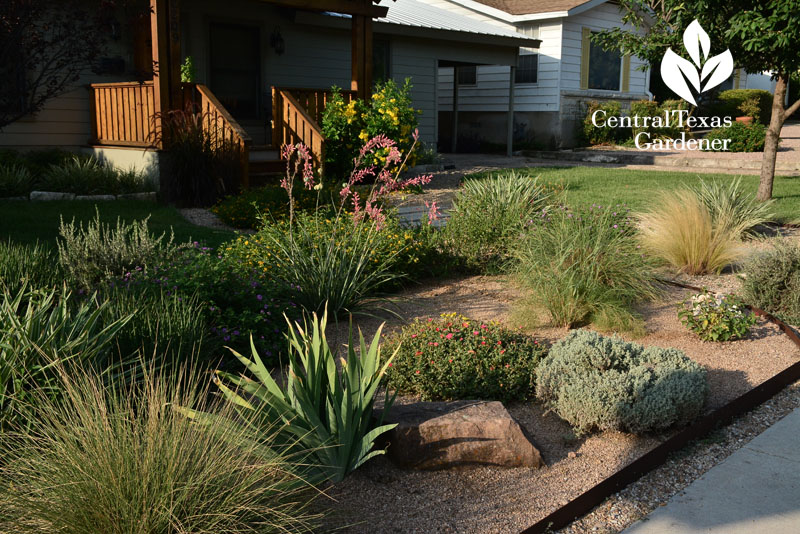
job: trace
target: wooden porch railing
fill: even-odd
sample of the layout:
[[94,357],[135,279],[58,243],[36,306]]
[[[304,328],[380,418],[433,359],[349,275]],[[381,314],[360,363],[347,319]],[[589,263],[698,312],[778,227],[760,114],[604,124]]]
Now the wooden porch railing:
[[144,147],[151,146],[154,136],[154,125],[152,118],[155,111],[154,102],[154,87],[152,82],[130,82],[126,83],[109,83],[93,84],[89,86],[90,92],[92,143],[104,145]]
[[[157,138],[155,121],[154,90],[153,81],[145,82],[134,82],[93,84],[89,85],[91,106],[92,144],[112,146],[124,146],[148,148],[153,147]],[[202,122],[203,130],[215,149],[234,149],[241,160],[243,187],[249,187],[249,153],[252,140],[207,87],[200,84],[183,84],[183,108],[187,111],[198,114]]]
[[[320,168],[322,161],[322,150],[324,139],[321,130],[322,114],[333,93],[330,89],[290,88],[272,87],[273,122],[272,137],[273,148],[280,150],[284,144],[295,144],[301,142],[310,148],[314,162],[315,167]],[[356,91],[340,91],[346,103],[356,98]]]
[[200,84],[195,84],[195,105],[199,105],[199,111],[204,131],[215,149],[233,149],[237,154],[242,164],[242,187],[249,188],[249,154],[252,140],[247,133],[230,114],[213,94],[207,86]]

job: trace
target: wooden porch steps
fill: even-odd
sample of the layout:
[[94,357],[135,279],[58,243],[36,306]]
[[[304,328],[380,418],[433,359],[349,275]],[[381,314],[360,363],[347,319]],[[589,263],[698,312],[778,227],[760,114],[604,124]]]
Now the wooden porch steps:
[[249,158],[250,187],[258,187],[278,183],[285,172],[285,163],[280,160],[280,156],[278,150],[274,149],[269,145],[254,145],[250,147]]

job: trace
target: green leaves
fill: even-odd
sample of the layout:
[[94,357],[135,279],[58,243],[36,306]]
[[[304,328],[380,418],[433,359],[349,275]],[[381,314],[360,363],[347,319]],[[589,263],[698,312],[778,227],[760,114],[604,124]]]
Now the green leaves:
[[[218,372],[218,385],[225,398],[239,410],[245,412],[244,421],[258,421],[253,430],[257,432],[278,427],[280,436],[275,442],[280,446],[304,449],[310,452],[319,476],[338,482],[370,458],[384,451],[372,451],[376,437],[396,426],[379,424],[394,399],[387,398],[378,426],[373,428],[372,418],[375,395],[394,355],[381,362],[380,327],[368,347],[360,330],[357,348],[354,343],[351,326],[346,358],[338,364],[326,338],[327,312],[320,318],[314,313],[310,325],[291,324],[287,338],[289,346],[289,362],[284,385],[280,385],[263,363],[251,341],[251,360],[233,351],[251,376],[240,376]],[[192,417],[208,421],[209,414],[191,412]],[[232,419],[230,425],[240,425]]]
[[705,341],[730,341],[745,338],[749,333],[750,328],[756,324],[756,318],[754,314],[747,310],[742,300],[732,295],[713,294],[705,289],[702,293],[693,296],[679,305],[678,315],[685,326],[695,333]]

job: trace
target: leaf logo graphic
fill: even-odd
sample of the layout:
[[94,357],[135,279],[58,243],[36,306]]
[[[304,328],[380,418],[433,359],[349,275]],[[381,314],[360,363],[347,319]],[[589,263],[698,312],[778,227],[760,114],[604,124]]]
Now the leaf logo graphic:
[[716,56],[708,58],[710,47],[710,38],[696,19],[686,29],[683,35],[684,46],[692,60],[691,62],[681,57],[669,48],[666,52],[662,60],[660,72],[664,83],[676,94],[693,105],[697,105],[692,88],[697,92],[705,92],[723,83],[733,72],[734,66],[730,49]]

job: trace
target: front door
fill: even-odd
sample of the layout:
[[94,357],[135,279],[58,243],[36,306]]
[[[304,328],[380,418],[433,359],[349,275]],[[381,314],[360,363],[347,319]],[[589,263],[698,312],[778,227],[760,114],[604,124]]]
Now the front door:
[[210,88],[226,109],[238,120],[255,119],[259,117],[260,73],[260,35],[257,27],[223,23],[212,23],[210,27]]

